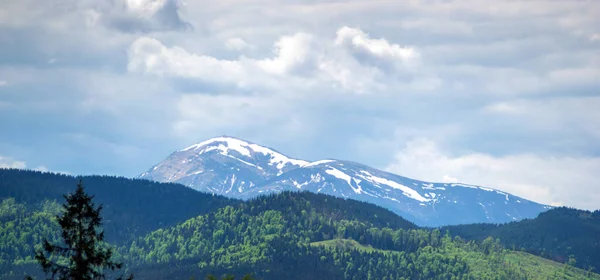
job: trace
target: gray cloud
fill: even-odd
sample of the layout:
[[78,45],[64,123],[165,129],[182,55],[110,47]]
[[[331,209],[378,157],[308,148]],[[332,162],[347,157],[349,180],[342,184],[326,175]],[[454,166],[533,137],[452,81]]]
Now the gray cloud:
[[[213,136],[227,134],[269,145],[292,156],[313,159],[331,157],[358,161],[423,179],[442,180],[445,175],[471,183],[482,183],[547,203],[557,202],[590,209],[600,206],[589,198],[564,192],[575,183],[578,193],[597,193],[600,186],[588,182],[599,181],[594,171],[600,154],[597,110],[600,68],[600,4],[592,1],[409,1],[268,1],[262,0],[204,1],[22,1],[0,1],[0,82],[0,130],[5,132],[0,140],[0,154],[32,165],[78,173],[137,174],[177,149]],[[517,167],[538,166],[530,174]],[[429,146],[430,153],[418,153]]]

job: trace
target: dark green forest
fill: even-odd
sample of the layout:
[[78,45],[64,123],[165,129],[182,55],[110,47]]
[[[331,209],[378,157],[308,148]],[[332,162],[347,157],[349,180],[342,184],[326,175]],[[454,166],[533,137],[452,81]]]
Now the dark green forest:
[[[419,228],[410,222],[383,208],[371,204],[319,194],[290,192],[264,196],[245,202],[199,193],[180,185],[102,176],[82,177],[86,190],[94,196],[95,203],[104,205],[103,217],[108,242],[114,247],[117,259],[125,263],[127,272],[132,272],[137,279],[203,279],[207,275],[244,275],[251,272],[257,279],[600,279],[598,274],[574,267],[584,258],[573,251],[567,265],[548,260],[505,245],[518,239],[507,241],[490,234],[494,238],[468,232],[469,226],[440,229]],[[40,270],[33,259],[33,250],[39,249],[42,238],[58,241],[59,229],[54,216],[60,211],[62,195],[73,191],[78,181],[75,177],[30,171],[0,170],[0,279],[22,279],[27,272],[41,278]],[[563,245],[576,248],[576,239],[564,241]],[[598,226],[597,215],[595,219],[585,221]],[[581,223],[580,219],[572,219],[573,224]],[[527,244],[524,237],[518,244]],[[573,209],[557,209],[551,211],[564,211]]]
[[5,217],[3,213],[2,220],[10,219],[11,215],[21,215],[35,211],[42,212],[34,219],[43,219],[43,213],[55,213],[65,194],[72,192],[80,179],[84,180],[86,191],[93,196],[95,203],[103,205],[104,228],[107,240],[109,243],[124,244],[138,236],[142,236],[154,230],[175,225],[193,217],[213,211],[227,205],[239,204],[241,201],[199,192],[178,184],[162,183],[120,177],[102,176],[90,176],[80,177],[36,171],[9,169],[0,169],[0,199],[13,199],[22,206],[14,210]]
[[490,236],[500,239],[504,246],[511,249],[524,251],[560,262],[568,262],[570,257],[576,261],[575,266],[585,269],[600,269],[600,211],[593,212],[563,207],[559,207],[540,214],[537,218],[497,225],[493,224],[477,224],[446,227],[442,230],[447,230],[454,236],[460,236],[465,239],[481,241]]

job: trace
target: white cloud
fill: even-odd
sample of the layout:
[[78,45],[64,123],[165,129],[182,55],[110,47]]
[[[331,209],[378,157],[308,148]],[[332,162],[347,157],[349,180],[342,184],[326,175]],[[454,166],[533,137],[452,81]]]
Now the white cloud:
[[0,86],[5,86],[9,83],[8,82],[4,80],[0,80]]
[[505,191],[537,202],[552,204],[560,203],[571,206],[588,209],[600,209],[600,183],[597,179],[597,172],[600,168],[600,157],[542,156],[531,154],[523,154],[500,156],[494,156],[483,153],[467,153],[459,155],[453,155],[443,150],[434,142],[428,139],[416,139],[408,142],[402,149],[397,152],[393,161],[385,169],[409,177],[429,181],[456,181],[490,187]]
[[[301,32],[290,35],[280,36],[274,44],[272,57],[257,59],[242,56],[234,60],[221,59],[208,55],[191,53],[178,46],[166,47],[157,39],[146,37],[139,38],[130,46],[128,69],[132,72],[140,72],[158,75],[198,79],[206,82],[235,85],[239,88],[251,87],[292,92],[318,88],[322,90],[337,90],[356,93],[370,93],[403,86],[417,90],[430,90],[436,86],[431,77],[418,77],[403,71],[410,70],[419,59],[419,55],[414,48],[404,48],[383,39],[370,39],[362,30],[341,27],[334,39],[317,38],[312,34]],[[368,59],[360,56],[356,51],[367,53]],[[374,58],[382,61],[367,61]]]
[[314,45],[314,39],[312,35],[305,33],[297,33],[291,36],[282,36],[275,44],[274,54],[277,56],[273,58],[256,61],[258,66],[268,73],[278,75],[287,74],[308,61],[313,52],[318,51]]
[[232,85],[241,89],[248,87],[263,88],[277,88],[277,86],[293,89],[297,85],[309,85],[309,82],[297,82],[298,79],[305,79],[291,74],[283,79],[279,76],[298,70],[304,63],[308,62],[312,50],[309,46],[311,38],[309,34],[299,33],[290,36],[283,36],[275,44],[274,58],[254,59],[242,57],[236,60],[220,59],[207,55],[189,53],[182,48],[176,46],[169,48],[154,38],[142,37],[136,40],[130,47],[128,68],[130,72],[140,72],[169,77],[179,77],[200,80],[204,82],[216,84]]
[[115,2],[116,4],[97,11],[99,16],[93,14],[88,18],[90,22],[94,22],[97,17],[108,26],[127,32],[140,32],[178,30],[184,30],[192,27],[180,17],[180,2],[177,0],[122,0]]
[[26,163],[23,161],[21,161],[15,160],[9,157],[6,157],[0,156],[0,168],[10,168],[25,169],[26,167]]
[[[0,168],[6,168],[23,169],[27,169],[27,165],[25,161],[16,160],[10,157],[6,157],[0,156]],[[49,171],[47,167],[42,165],[35,168],[33,168],[33,170],[45,172]],[[64,172],[63,172],[61,173],[68,174]]]
[[244,68],[242,61],[232,60],[220,60],[210,56],[192,54],[179,47],[168,48],[156,39],[148,37],[141,37],[134,42],[129,49],[129,57],[128,70],[132,72],[141,72],[150,73],[162,76],[169,75],[184,77],[188,78],[192,77],[208,81],[226,83],[244,83],[247,69]]
[[457,183],[461,181],[457,178],[452,177],[447,175],[444,175],[442,179],[442,182],[449,183]]
[[244,40],[242,38],[235,37],[231,38],[230,38],[225,41],[225,47],[230,50],[238,51],[242,51],[244,50],[253,48],[253,46],[249,44]]
[[373,56],[384,59],[389,59],[401,61],[403,63],[408,64],[418,59],[418,54],[414,48],[408,47],[402,47],[397,44],[392,44],[384,39],[371,39],[368,34],[367,34],[361,30],[344,26],[337,31],[337,36],[335,40],[335,45],[346,45],[356,49],[364,51]]
[[[42,165],[37,167],[33,170],[44,172],[48,172],[50,170],[45,166]],[[67,174],[69,173],[63,172],[59,172],[57,173]]]
[[124,3],[128,10],[138,15],[139,16],[148,18],[154,16],[158,11],[164,7],[168,0],[123,0]]

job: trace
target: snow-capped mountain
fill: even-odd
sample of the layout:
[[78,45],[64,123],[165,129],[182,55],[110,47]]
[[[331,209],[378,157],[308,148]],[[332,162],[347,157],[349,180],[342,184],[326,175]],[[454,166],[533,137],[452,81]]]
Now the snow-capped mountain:
[[178,182],[198,190],[238,198],[247,199],[263,194],[289,190],[322,193],[369,202],[385,207],[420,225],[431,226],[484,222],[499,223],[531,218],[552,207],[543,205],[503,192],[489,188],[457,183],[432,183],[415,180],[372,168],[358,163],[336,160],[323,160],[311,162],[290,158],[272,149],[231,137],[217,137],[175,152],[166,159],[138,177],[163,182]]
[[230,137],[217,137],[188,147],[173,153],[163,161],[138,177],[161,182],[177,182],[201,191],[235,197],[252,189],[270,179],[307,164],[307,161],[293,159],[269,148]]

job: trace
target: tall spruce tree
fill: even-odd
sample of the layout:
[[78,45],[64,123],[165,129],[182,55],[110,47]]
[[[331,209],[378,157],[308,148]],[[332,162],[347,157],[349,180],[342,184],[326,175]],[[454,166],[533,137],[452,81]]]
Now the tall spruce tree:
[[[73,280],[82,280],[105,279],[107,269],[112,271],[122,268],[123,264],[112,260],[112,250],[103,243],[104,233],[101,228],[102,220],[100,214],[102,206],[95,207],[92,201],[93,197],[88,195],[84,189],[81,179],[77,186],[75,193],[64,196],[66,201],[62,206],[64,212],[56,217],[61,228],[63,243],[59,245],[51,244],[45,239],[43,243],[43,250],[37,250],[35,258],[40,264],[46,276],[51,275],[48,279]],[[128,279],[133,279],[133,275],[129,275]],[[122,275],[117,279],[123,279]]]

